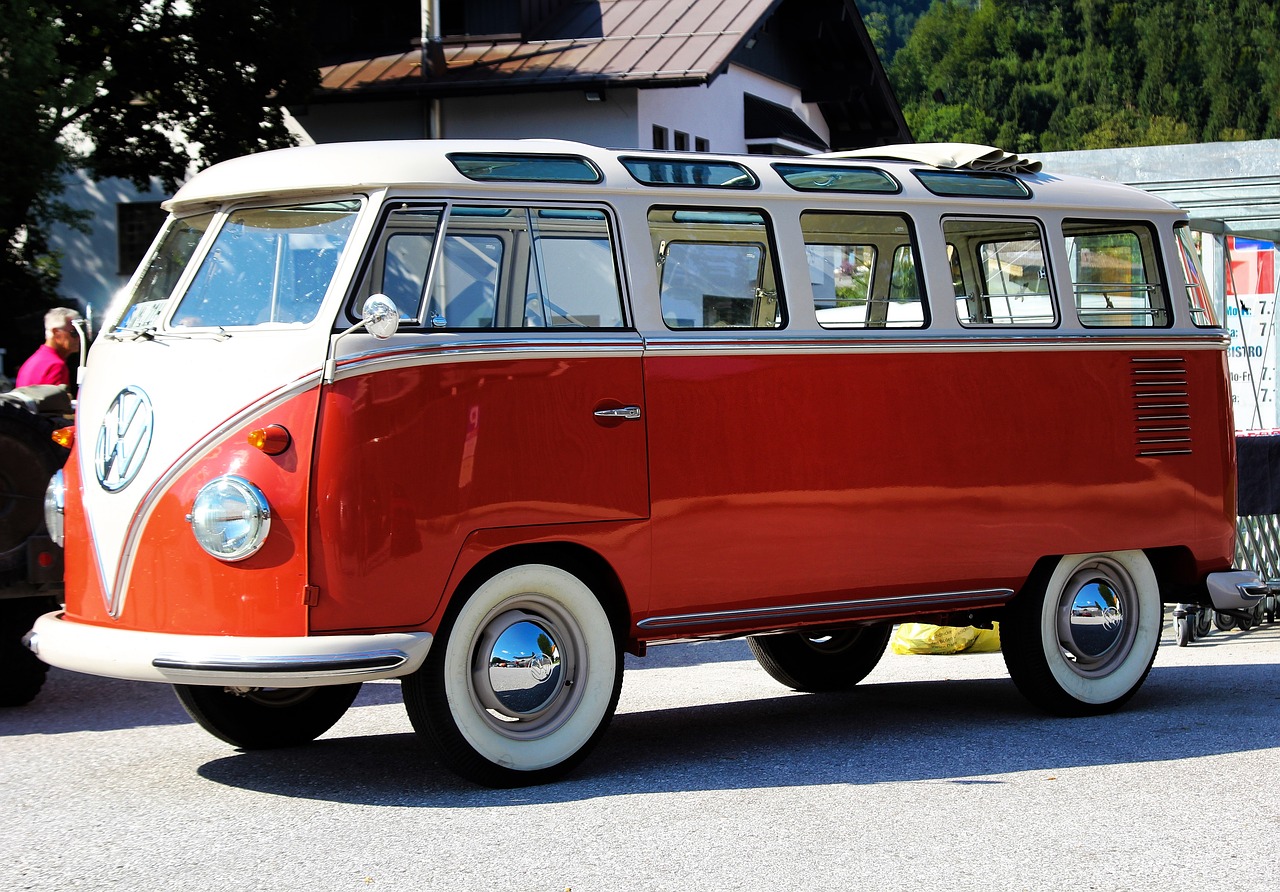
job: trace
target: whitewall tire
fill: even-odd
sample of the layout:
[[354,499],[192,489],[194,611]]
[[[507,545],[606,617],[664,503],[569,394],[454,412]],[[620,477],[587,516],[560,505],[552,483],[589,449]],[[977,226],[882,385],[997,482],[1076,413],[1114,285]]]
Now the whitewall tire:
[[545,782],[561,775],[580,762],[603,733],[616,708],[622,677],[621,651],[607,613],[593,591],[580,578],[556,566],[529,563],[502,571],[481,584],[440,632],[423,666],[403,682],[405,704],[414,728],[451,770],[486,786],[514,786]]
[[1101,714],[1118,708],[1134,695],[1150,671],[1159,642],[1163,620],[1163,608],[1156,576],[1145,554],[1141,550],[1063,556],[1045,580],[1031,583],[1011,604],[1001,628],[1002,650],[1012,679],[1025,696],[1046,711],[1063,715]]

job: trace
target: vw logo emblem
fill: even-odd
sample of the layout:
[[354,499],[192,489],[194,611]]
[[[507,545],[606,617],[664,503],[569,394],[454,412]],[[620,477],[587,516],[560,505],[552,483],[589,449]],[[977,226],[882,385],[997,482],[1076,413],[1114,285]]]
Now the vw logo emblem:
[[105,415],[98,435],[95,452],[95,471],[98,482],[107,492],[116,492],[127,486],[137,474],[149,449],[153,424],[153,411],[147,395],[136,387],[127,387],[116,395]]

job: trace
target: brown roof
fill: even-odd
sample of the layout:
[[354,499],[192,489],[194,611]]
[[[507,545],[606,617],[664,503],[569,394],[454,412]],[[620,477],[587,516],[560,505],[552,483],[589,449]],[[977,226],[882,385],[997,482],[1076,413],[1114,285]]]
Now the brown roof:
[[568,3],[522,38],[511,37],[447,39],[440,46],[445,67],[422,77],[422,51],[416,47],[397,54],[327,66],[321,70],[321,91],[330,93],[410,90],[437,94],[521,90],[543,90],[564,87],[643,85],[673,86],[708,82],[727,65],[731,54],[759,28],[780,0],[596,0]]

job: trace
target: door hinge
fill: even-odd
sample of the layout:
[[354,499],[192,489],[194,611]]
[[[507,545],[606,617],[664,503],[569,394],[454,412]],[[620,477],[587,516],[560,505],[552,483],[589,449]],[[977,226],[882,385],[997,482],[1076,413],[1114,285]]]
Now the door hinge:
[[309,584],[304,586],[303,605],[313,607],[318,605],[320,590],[319,586]]

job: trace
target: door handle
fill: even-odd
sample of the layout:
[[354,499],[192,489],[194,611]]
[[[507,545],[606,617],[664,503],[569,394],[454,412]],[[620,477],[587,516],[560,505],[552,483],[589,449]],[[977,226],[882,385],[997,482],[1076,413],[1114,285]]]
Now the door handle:
[[597,410],[593,413],[595,417],[605,419],[622,419],[633,420],[641,418],[641,409],[637,406],[626,406],[626,407],[603,409]]

